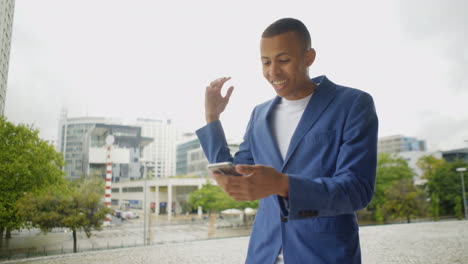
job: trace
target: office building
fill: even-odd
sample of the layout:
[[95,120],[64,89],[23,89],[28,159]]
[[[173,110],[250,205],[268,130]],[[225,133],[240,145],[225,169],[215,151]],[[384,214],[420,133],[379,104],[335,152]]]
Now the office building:
[[[187,151],[187,174],[195,176],[205,177],[211,174],[207,168],[208,161],[201,146],[198,148]],[[232,141],[228,141],[228,147],[230,150],[232,156],[239,150],[239,145],[240,143]]]
[[[198,139],[194,135],[188,140],[177,145],[177,170],[176,175],[188,175],[201,177],[205,177],[209,175],[209,172],[207,168],[208,161],[205,155]],[[238,141],[228,140],[228,147],[232,155],[238,151],[240,143]]]
[[426,144],[425,140],[419,140],[414,137],[405,137],[401,135],[395,135],[393,136],[382,137],[378,139],[378,153],[395,153],[413,151],[426,151]]
[[138,118],[136,125],[142,128],[142,136],[144,137],[153,138],[153,142],[146,146],[143,152],[142,160],[147,164],[151,171],[151,176],[157,178],[164,178],[176,175],[176,145],[183,135],[182,129],[175,127],[172,123],[170,119],[165,120],[155,119]]
[[15,0],[0,0],[0,116],[2,116],[4,112],[8,79],[9,59],[12,33],[12,29],[14,10]]
[[192,134],[191,139],[188,135],[189,139],[184,142],[179,143],[176,148],[176,175],[187,175],[188,173],[188,153],[193,150],[201,149],[201,146],[199,140]]
[[[111,203],[114,208],[123,210],[136,209],[144,209],[145,186],[146,186],[147,208],[151,209],[150,213],[161,214],[167,214],[169,221],[172,215],[167,212],[178,214],[193,213],[193,208],[188,205],[188,201],[190,193],[200,188],[208,182],[213,185],[217,184],[213,179],[197,178],[160,178],[144,181],[123,181],[113,184],[111,189],[112,195]],[[198,212],[201,217],[201,207]]]
[[442,151],[442,157],[448,162],[453,162],[459,160],[466,162],[468,162],[468,148],[462,148],[460,149],[455,149],[446,151]]
[[[65,162],[64,170],[67,179],[77,179],[84,175],[94,175],[105,177],[106,171],[106,162],[112,162],[112,177],[113,181],[138,179],[142,177],[145,169],[144,165],[141,161],[141,155],[144,147],[153,141],[151,138],[146,138],[141,135],[141,127],[124,125],[123,126],[119,120],[94,117],[89,117],[67,118],[66,112],[63,112],[59,125],[59,131],[57,143],[57,150],[63,154]],[[113,135],[115,139],[109,151],[106,139],[108,135]]]

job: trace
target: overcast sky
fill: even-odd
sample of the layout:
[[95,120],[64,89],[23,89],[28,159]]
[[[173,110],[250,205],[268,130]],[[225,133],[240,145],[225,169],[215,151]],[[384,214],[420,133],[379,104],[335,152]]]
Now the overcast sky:
[[205,87],[214,79],[223,76],[231,76],[235,90],[229,105],[222,118],[228,138],[241,138],[254,106],[275,96],[273,88],[262,78],[259,50],[260,36],[264,28],[279,18],[294,17],[303,21],[311,32],[313,46],[317,52],[317,59],[310,69],[311,76],[326,75],[336,83],[364,90],[374,97],[380,122],[379,136],[401,134],[427,140],[429,150],[444,150],[468,146],[468,87],[468,36],[465,31],[468,26],[467,1],[418,0],[413,1],[194,1],[106,1],[16,0],[5,113],[9,121],[32,124],[41,131],[41,136],[46,139],[56,139],[58,120],[61,108],[66,106],[69,117],[92,116],[135,118],[171,118],[178,126],[193,130],[204,124],[203,103]]

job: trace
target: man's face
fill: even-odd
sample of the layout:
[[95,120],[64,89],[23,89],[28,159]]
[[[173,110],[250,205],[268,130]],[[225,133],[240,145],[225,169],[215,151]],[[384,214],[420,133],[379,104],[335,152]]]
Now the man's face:
[[307,96],[312,92],[313,86],[308,76],[308,67],[312,64],[315,57],[315,52],[312,48],[308,51],[301,45],[295,32],[288,32],[269,38],[261,38],[261,59],[263,66],[263,74],[267,81],[272,84],[278,96],[283,97],[289,100],[296,100],[301,99]]

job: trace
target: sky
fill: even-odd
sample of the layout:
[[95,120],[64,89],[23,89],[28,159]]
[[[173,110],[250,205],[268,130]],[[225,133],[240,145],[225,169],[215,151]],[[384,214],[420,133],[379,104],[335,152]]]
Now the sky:
[[177,126],[193,131],[204,125],[204,90],[211,81],[219,77],[230,76],[229,84],[235,87],[231,100],[221,119],[228,138],[241,139],[252,110],[256,105],[275,97],[275,92],[262,76],[259,50],[261,33],[269,24],[283,17],[294,17],[304,22],[311,34],[313,47],[317,53],[316,60],[309,70],[311,76],[325,75],[335,83],[363,90],[371,94],[374,99],[379,119],[379,137],[399,134],[426,140],[429,151],[468,147],[468,34],[463,34],[468,24],[468,2],[463,0],[441,1],[434,0],[354,1],[202,1],[131,1],[103,0],[97,1],[24,0],[15,2],[15,9],[5,110],[5,115],[9,121],[34,125],[45,140],[57,139],[58,123],[61,109],[67,108],[69,117],[93,116],[119,118],[130,120],[138,118],[170,118]]

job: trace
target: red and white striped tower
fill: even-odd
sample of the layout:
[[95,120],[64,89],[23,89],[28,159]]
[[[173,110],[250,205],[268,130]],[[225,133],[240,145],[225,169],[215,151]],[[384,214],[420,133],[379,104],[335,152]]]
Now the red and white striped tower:
[[[110,135],[106,137],[107,150],[106,157],[106,174],[105,195],[105,199],[104,199],[106,207],[110,208],[111,202],[111,192],[112,172],[111,149],[112,145],[114,141],[114,136]],[[104,222],[104,225],[109,225],[111,220],[111,216],[112,215],[108,214]]]

